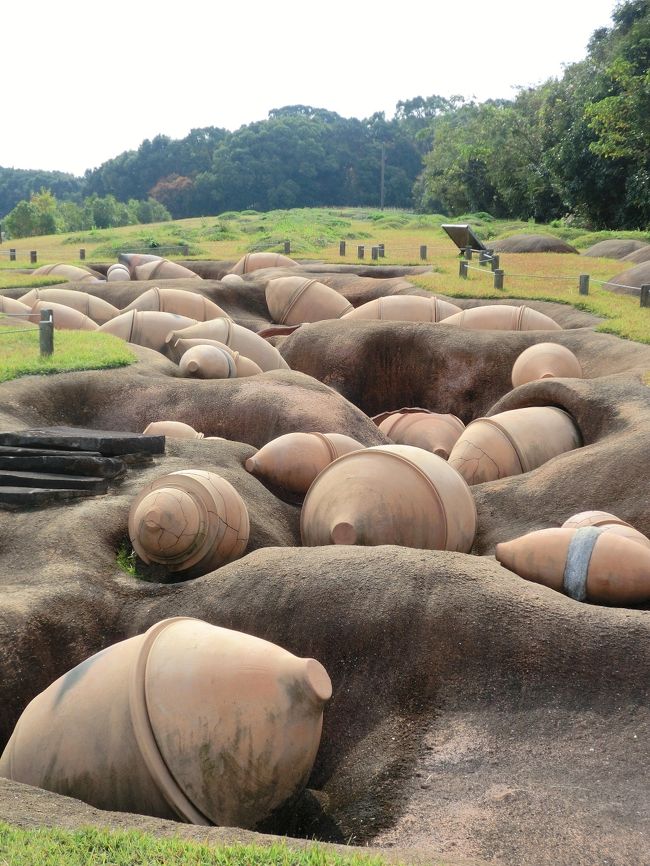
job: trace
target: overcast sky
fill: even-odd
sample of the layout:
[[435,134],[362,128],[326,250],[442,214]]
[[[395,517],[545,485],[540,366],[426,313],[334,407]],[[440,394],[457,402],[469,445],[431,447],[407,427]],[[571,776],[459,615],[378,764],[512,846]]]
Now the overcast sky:
[[17,0],[2,10],[0,166],[62,170],[80,174],[160,133],[179,139],[196,127],[213,126],[233,129],[266,117],[271,109],[292,104],[306,104],[361,118],[381,110],[391,117],[397,102],[419,96],[459,94],[479,99],[515,96],[517,87],[533,85],[562,74],[563,65],[582,59],[593,30],[610,25],[615,0],[546,0],[536,3],[508,0],[395,0],[324,0],[320,4],[305,0],[176,0],[109,0],[105,4],[90,0]]

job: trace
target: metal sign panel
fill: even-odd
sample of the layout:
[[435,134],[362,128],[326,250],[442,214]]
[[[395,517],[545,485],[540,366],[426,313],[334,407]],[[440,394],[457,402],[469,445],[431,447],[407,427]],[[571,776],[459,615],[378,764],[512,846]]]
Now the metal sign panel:
[[442,227],[451,239],[461,251],[468,246],[475,250],[484,250],[488,248],[482,243],[476,235],[469,224],[443,224]]

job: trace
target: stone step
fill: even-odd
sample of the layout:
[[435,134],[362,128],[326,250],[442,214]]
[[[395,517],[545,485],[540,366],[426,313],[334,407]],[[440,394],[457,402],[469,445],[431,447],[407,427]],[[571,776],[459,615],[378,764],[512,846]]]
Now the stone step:
[[[71,451],[62,449],[53,449],[34,447],[27,447],[0,445],[0,456],[28,456],[32,455],[41,456],[71,456]],[[84,451],[82,455],[100,458],[103,456],[98,452],[88,451]]]
[[67,501],[71,501],[96,495],[93,491],[79,489],[75,490],[69,489],[52,489],[6,486],[8,487],[0,487],[0,509],[7,510],[16,510],[41,507],[59,504]]
[[32,428],[18,431],[0,433],[0,446],[45,448],[52,449],[65,449],[71,451],[87,451],[98,452],[104,456],[134,455],[139,454],[156,455],[165,454],[165,436],[151,436],[121,431],[111,431],[61,426],[55,427]]
[[19,449],[25,453],[17,455],[6,454],[0,451],[0,470],[40,472],[79,476],[94,476],[114,480],[126,474],[126,465],[124,461],[118,458],[108,458],[99,456],[90,456],[87,452],[46,455],[40,454],[29,454],[29,449]]
[[90,476],[61,475],[57,474],[0,470],[0,490],[5,487],[15,488],[20,487],[51,489],[86,490],[95,493],[105,493],[108,489],[108,482],[105,478]]

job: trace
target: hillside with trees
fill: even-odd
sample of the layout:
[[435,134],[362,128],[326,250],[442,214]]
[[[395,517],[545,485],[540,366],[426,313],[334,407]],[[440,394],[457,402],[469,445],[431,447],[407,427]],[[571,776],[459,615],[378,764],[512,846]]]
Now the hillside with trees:
[[482,211],[501,217],[549,222],[560,218],[588,228],[644,228],[650,225],[650,0],[625,0],[614,7],[611,27],[594,31],[584,60],[567,66],[561,78],[552,78],[535,88],[522,89],[513,100],[466,101],[462,97],[420,96],[399,102],[391,119],[378,112],[365,119],[345,118],[329,110],[299,104],[273,109],[266,120],[246,125],[233,132],[213,127],[192,130],[184,139],[175,140],[163,135],[144,141],[136,151],[126,151],[79,178],[60,173],[0,169],[0,214],[10,214],[2,223],[12,232],[20,231],[13,209],[19,206],[25,218],[34,196],[54,195],[59,215],[55,228],[82,218],[71,207],[67,223],[64,211],[69,202],[79,208],[85,222],[109,212],[114,225],[129,224],[139,207],[142,216],[155,212],[154,202],[174,218],[209,215],[234,210],[327,206],[378,206],[382,175],[385,206],[448,214]]

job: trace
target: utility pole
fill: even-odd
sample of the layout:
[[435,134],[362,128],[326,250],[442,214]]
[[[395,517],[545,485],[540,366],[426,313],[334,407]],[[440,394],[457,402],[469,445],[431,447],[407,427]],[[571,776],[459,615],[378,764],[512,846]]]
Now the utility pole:
[[383,141],[381,144],[381,155],[380,178],[380,210],[384,211],[384,200],[385,178],[385,144]]

